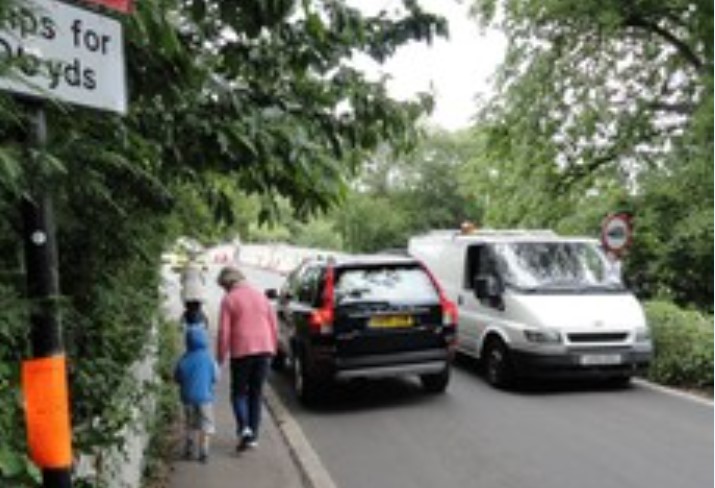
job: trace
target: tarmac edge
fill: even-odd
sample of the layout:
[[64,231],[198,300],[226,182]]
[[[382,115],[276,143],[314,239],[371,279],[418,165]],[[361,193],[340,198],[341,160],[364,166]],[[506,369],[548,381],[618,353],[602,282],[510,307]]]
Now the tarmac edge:
[[264,392],[265,403],[277,426],[279,431],[289,450],[290,455],[302,476],[304,484],[307,488],[337,488],[337,486],[308,440],[297,422],[287,409],[273,389],[270,384],[266,384]]
[[700,396],[696,394],[670,387],[651,382],[642,378],[633,378],[633,383],[652,390],[675,397],[683,399],[709,407],[714,407],[715,405],[712,399]]

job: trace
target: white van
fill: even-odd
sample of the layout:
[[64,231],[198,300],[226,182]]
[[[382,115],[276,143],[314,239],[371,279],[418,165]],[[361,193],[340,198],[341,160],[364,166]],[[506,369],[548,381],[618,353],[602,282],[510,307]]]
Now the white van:
[[436,231],[410,239],[408,253],[424,262],[442,285],[446,294],[459,307],[458,352],[483,360],[487,380],[494,386],[508,387],[518,378],[594,375],[610,379],[616,383],[627,384],[634,373],[648,366],[652,353],[652,344],[644,313],[638,301],[622,284],[618,270],[602,251],[598,241],[590,238],[557,236],[553,231],[501,230],[480,230],[476,231]]

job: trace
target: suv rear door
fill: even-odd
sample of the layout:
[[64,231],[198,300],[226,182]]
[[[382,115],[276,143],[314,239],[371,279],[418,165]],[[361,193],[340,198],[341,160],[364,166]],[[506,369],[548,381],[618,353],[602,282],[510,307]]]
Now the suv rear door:
[[443,319],[439,293],[427,272],[418,263],[370,264],[358,264],[336,267],[334,288],[335,312],[334,331],[338,356],[345,358],[364,355],[376,355],[433,349],[446,347],[444,337],[441,333]]

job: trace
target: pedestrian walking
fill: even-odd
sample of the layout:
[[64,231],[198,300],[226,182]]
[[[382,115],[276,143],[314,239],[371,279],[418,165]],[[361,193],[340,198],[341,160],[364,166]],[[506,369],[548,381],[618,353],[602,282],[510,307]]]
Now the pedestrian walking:
[[214,386],[219,377],[219,368],[211,354],[208,345],[209,341],[206,329],[202,327],[191,326],[186,329],[185,337],[186,343],[186,351],[176,365],[174,373],[175,380],[179,383],[181,399],[183,406],[185,421],[185,434],[184,455],[188,460],[194,456],[194,450],[198,447],[198,460],[204,463],[208,461],[210,438],[215,432],[213,405],[215,399]]
[[192,253],[181,271],[181,298],[184,304],[184,311],[181,318],[181,323],[184,329],[189,326],[194,325],[201,325],[208,329],[209,320],[202,308],[202,304],[205,299],[205,291],[206,279],[204,275],[205,267],[198,262],[196,253]]
[[186,263],[181,270],[181,278],[180,276],[182,301],[186,302],[195,301],[204,301],[206,279],[205,274],[206,266],[201,264],[198,260],[198,254],[192,253]]
[[262,404],[262,389],[268,374],[271,357],[275,354],[277,342],[277,323],[274,310],[263,292],[250,285],[241,271],[232,265],[222,268],[217,281],[226,293],[221,301],[217,343],[217,357],[219,364],[223,365],[228,356],[230,360],[231,388],[231,398],[236,424],[236,432],[239,439],[237,450],[256,447],[258,443]]

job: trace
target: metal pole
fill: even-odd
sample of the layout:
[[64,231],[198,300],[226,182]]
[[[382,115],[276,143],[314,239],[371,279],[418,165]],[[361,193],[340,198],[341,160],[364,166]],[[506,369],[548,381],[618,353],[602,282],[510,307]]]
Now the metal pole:
[[[36,175],[31,192],[31,196],[22,198],[23,235],[25,254],[27,293],[31,304],[30,317],[30,338],[33,358],[41,358],[61,354],[63,350],[57,300],[59,293],[58,265],[54,215],[51,197],[47,191],[43,176]],[[30,140],[32,146],[41,150],[47,144],[47,128],[44,108],[40,105],[34,107]],[[71,488],[71,470],[69,466],[65,468],[42,469],[43,488]]]

